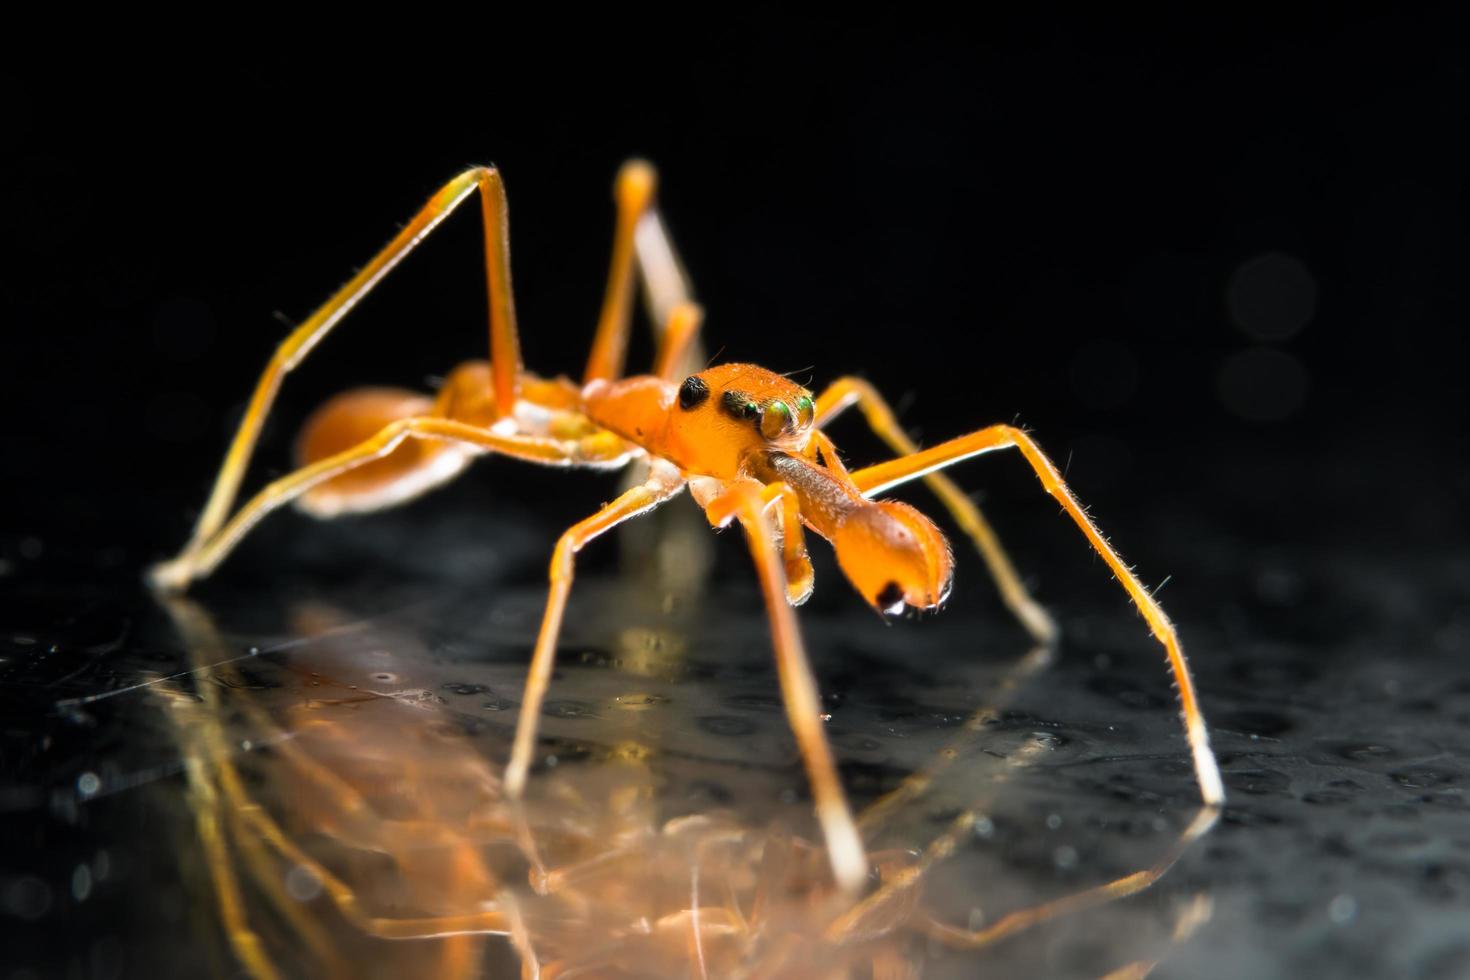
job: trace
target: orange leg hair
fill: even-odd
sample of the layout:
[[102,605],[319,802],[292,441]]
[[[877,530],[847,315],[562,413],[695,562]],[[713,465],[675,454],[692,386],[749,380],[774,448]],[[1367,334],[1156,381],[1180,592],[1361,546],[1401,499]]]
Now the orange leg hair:
[[[976,546],[985,562],[1005,604],[1038,643],[1049,644],[1056,641],[1057,628],[1052,618],[1029,593],[993,529],[976,504],[946,475],[935,472],[924,475],[925,482]],[[871,429],[897,454],[913,454],[919,449],[899,424],[891,408],[871,384],[858,377],[845,377],[836,381],[818,396],[816,403],[816,426],[823,427],[848,407],[857,405]]]
[[575,555],[589,542],[617,525],[652,509],[677,494],[685,484],[678,470],[666,463],[654,460],[647,482],[625,492],[597,513],[568,529],[557,543],[550,566],[551,585],[546,608],[529,669],[510,759],[505,772],[504,787],[508,797],[517,798],[523,794],[535,744],[540,712],[550,680],[562,620],[573,580]]
[[466,171],[445,184],[382,251],[281,343],[260,378],[191,538],[174,563],[183,562],[206,543],[224,522],[234,502],[261,429],[285,375],[292,371],[361,299],[476,189],[481,191],[496,397],[500,414],[509,414],[515,402],[520,367],[514,308],[510,288],[505,195],[498,171],[480,166]]
[[837,884],[846,891],[858,892],[867,877],[866,853],[839,779],[824,728],[819,694],[787,593],[781,553],[776,548],[774,530],[764,513],[769,503],[758,483],[742,481],[730,484],[705,510],[712,525],[719,527],[736,518],[743,524],[759,578],[770,623],[779,679],[788,718],[795,735],[813,793],[817,818],[823,831]]
[[[612,466],[621,462],[625,452],[620,441],[610,448],[598,441],[568,442],[548,438],[500,435],[478,426],[444,418],[418,417],[394,421],[366,442],[304,467],[268,485],[238,511],[230,521],[210,537],[173,560],[154,566],[149,577],[156,586],[172,590],[184,589],[191,581],[208,576],[254,525],[271,512],[315,488],[356,468],[388,456],[407,438],[450,441],[477,453],[490,451],[550,466]],[[595,454],[609,452],[604,458]]]
[[1155,636],[1164,647],[1178,690],[1183,718],[1203,802],[1209,807],[1223,806],[1224,792],[1217,762],[1210,747],[1207,729],[1200,710],[1184,653],[1175,628],[1157,602],[1102,535],[1063,480],[1055,466],[1025,432],[1010,425],[995,425],[904,457],[851,472],[851,476],[858,489],[867,497],[977,455],[1007,447],[1019,449],[1049,494],[1058,501],[1129,594]]

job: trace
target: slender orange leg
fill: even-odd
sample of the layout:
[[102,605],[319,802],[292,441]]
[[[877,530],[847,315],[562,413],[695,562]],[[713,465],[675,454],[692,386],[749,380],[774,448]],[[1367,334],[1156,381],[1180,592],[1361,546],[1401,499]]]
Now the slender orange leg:
[[977,455],[1004,448],[1018,448],[1037,475],[1046,491],[1058,500],[1131,597],[1157,639],[1164,646],[1179,693],[1182,714],[1203,802],[1210,807],[1220,807],[1224,801],[1224,789],[1183,650],[1174,626],[1154,598],[1112,548],[1064,482],[1055,466],[1025,432],[1008,425],[995,425],[898,459],[852,472],[853,483],[869,498],[887,489]]
[[815,460],[819,453],[823,465],[836,476],[844,480],[848,479],[848,471],[831,439],[819,429],[813,429],[808,455]]
[[[586,446],[547,438],[500,435],[480,427],[437,417],[417,417],[393,422],[359,445],[302,468],[268,485],[212,536],[176,559],[154,566],[149,575],[153,586],[174,591],[210,574],[257,522],[273,511],[322,483],[357,467],[388,455],[407,438],[455,441],[476,451],[491,451],[545,465],[615,465],[626,455],[621,444]],[[589,450],[608,453],[604,458],[586,454]]]
[[670,379],[690,368],[688,362],[695,353],[702,311],[691,299],[688,283],[654,202],[657,183],[656,170],[644,160],[630,160],[622,167],[615,182],[614,194],[618,210],[611,263],[603,304],[584,380],[619,378],[623,373],[630,328],[634,267],[639,272],[659,339],[654,375]]
[[[979,550],[1006,605],[1038,643],[1055,642],[1058,630],[1052,618],[1028,592],[995,532],[978,507],[947,475],[931,472],[924,477],[925,482]],[[857,404],[872,431],[897,453],[910,455],[919,449],[899,424],[891,408],[871,384],[858,377],[843,377],[818,396],[816,404],[816,426],[824,426],[849,406]]]
[[539,716],[550,679],[560,627],[573,580],[575,555],[589,542],[617,525],[652,509],[675,495],[685,485],[682,476],[671,465],[655,460],[647,482],[626,491],[596,514],[580,522],[565,532],[557,543],[550,566],[551,585],[546,608],[528,674],[510,760],[505,773],[504,788],[510,798],[519,798],[523,793],[535,745]]
[[824,832],[834,876],[838,886],[849,892],[859,891],[867,875],[866,854],[841,786],[823,726],[823,714],[818,692],[793,611],[787,597],[781,557],[774,544],[774,531],[765,515],[766,502],[757,483],[733,483],[705,509],[712,525],[723,526],[736,517],[743,525],[759,577],[770,622],[778,672],[788,718],[794,732],[812,788],[817,818]]
[[635,232],[641,219],[651,206],[657,183],[656,172],[650,164],[640,160],[630,160],[621,168],[615,182],[614,193],[618,211],[610,270],[600,316],[584,378],[585,383],[597,379],[615,379],[621,376],[625,361],[633,295],[632,277],[635,254]]
[[486,247],[486,259],[496,400],[500,415],[513,410],[520,363],[513,302],[510,290],[505,197],[500,176],[493,168],[478,167],[465,171],[443,186],[383,250],[281,343],[260,378],[190,540],[175,561],[188,558],[216,533],[231,509],[261,429],[285,375],[292,371],[361,299],[477,188],[481,191]]
[[634,241],[647,304],[654,322],[658,324],[667,323],[675,307],[691,301],[692,292],[685,274],[657,208],[649,207],[637,224],[634,234]]
[[684,302],[675,306],[668,317],[658,345],[653,371],[654,376],[670,381],[678,380],[684,366],[689,351],[696,342],[703,317],[703,309],[693,302]]

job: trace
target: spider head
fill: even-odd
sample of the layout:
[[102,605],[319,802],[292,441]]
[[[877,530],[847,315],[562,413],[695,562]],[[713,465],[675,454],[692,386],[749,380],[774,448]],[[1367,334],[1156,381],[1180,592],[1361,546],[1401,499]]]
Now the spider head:
[[880,613],[889,617],[902,613],[906,606],[921,609],[935,608],[946,600],[952,583],[953,559],[947,539],[930,520],[908,504],[886,500],[867,504],[852,510],[830,536],[841,569],[860,594]]
[[685,379],[679,387],[669,423],[670,442],[688,468],[726,479],[736,476],[748,454],[762,449],[798,453],[806,447],[815,420],[815,405],[810,392],[780,375],[751,364],[727,364],[715,366]]

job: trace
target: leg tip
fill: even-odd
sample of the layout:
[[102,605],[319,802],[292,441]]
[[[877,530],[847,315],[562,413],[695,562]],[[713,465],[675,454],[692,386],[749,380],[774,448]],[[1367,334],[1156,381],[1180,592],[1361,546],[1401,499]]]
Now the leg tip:
[[518,801],[523,797],[527,778],[527,766],[513,759],[506,769],[503,781],[503,792],[506,798],[513,801]]
[[1039,605],[1033,602],[1017,607],[1015,611],[1018,618],[1037,644],[1048,647],[1055,647],[1060,640],[1061,634],[1060,627],[1049,613]]
[[620,168],[615,185],[615,195],[620,208],[635,212],[640,212],[646,209],[654,194],[657,183],[657,172],[651,163],[640,159],[631,159]]
[[180,595],[186,590],[191,577],[187,567],[176,560],[156,563],[147,569],[144,578],[149,588],[156,592],[167,595]]

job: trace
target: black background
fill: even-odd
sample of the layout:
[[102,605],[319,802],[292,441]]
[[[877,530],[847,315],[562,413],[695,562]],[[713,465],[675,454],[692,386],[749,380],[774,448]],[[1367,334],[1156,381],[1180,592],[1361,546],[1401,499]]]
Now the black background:
[[[1135,556],[1161,528],[1133,517],[1166,500],[1269,541],[1433,541],[1464,532],[1463,388],[1466,70],[1449,18],[1422,13],[1162,20],[994,16],[963,31],[941,23],[790,21],[751,12],[715,25],[569,20],[558,27],[415,25],[391,54],[260,42],[244,57],[216,50],[224,36],[187,54],[118,42],[93,53],[35,57],[8,82],[0,158],[0,318],[4,324],[6,512],[1,543],[11,564],[42,552],[128,573],[181,541],[222,453],[231,424],[274,344],[384,241],[442,181],[470,162],[503,168],[512,206],[513,265],[528,367],[548,374],[580,372],[600,299],[611,227],[610,179],[622,159],[643,154],[662,168],[662,205],[703,303],[709,350],[824,383],[849,371],[868,375],[901,406],[905,423],[929,442],[991,422],[1020,420],[1066,465],[1083,498],[1123,523]],[[289,381],[253,479],[285,469],[291,429],[325,395],[357,383],[423,384],[486,348],[477,219],[466,213],[428,244]],[[565,516],[583,512],[607,493],[501,469],[483,485],[529,479],[537,496],[569,495]],[[1238,310],[1276,324],[1306,324],[1283,338],[1255,335]],[[877,447],[847,434],[855,457],[871,458]],[[650,356],[642,333],[631,363]]]

